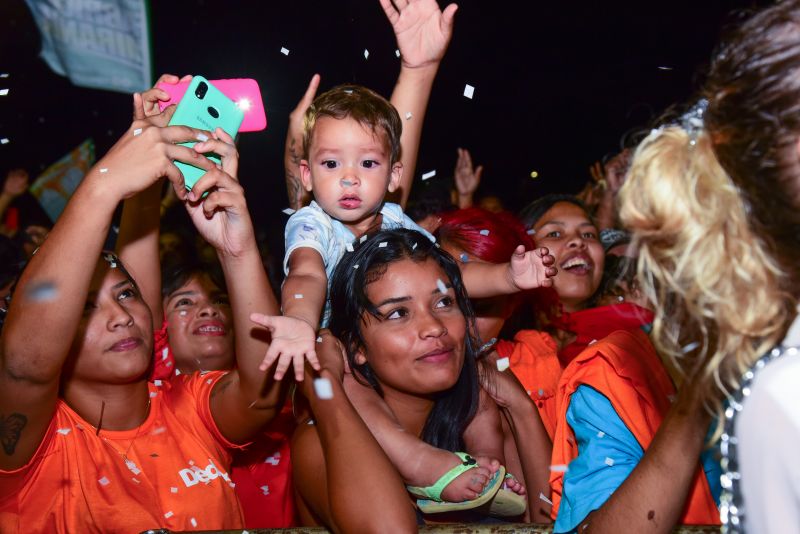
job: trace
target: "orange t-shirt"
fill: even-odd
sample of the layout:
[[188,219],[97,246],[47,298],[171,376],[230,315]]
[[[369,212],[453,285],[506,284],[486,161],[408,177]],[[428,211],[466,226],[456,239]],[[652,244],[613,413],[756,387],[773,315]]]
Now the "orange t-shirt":
[[52,421],[37,452],[26,466],[13,471],[0,471],[0,532],[7,534],[22,532],[76,532],[128,533],[160,528],[175,530],[243,529],[243,516],[228,473],[231,457],[229,449],[239,447],[227,441],[220,433],[210,413],[209,396],[214,383],[226,372],[210,372],[203,374],[182,375],[171,380],[149,385],[151,401],[150,414],[139,428],[123,431],[101,430],[98,437],[93,426],[78,415],[62,400],[58,401]]

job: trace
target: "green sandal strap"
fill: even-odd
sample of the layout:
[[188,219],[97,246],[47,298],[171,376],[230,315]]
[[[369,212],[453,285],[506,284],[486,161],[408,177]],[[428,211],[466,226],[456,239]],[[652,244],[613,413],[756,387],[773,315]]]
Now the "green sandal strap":
[[442,502],[441,494],[448,485],[455,479],[466,471],[479,467],[477,461],[467,453],[461,452],[454,452],[463,462],[452,468],[441,476],[433,485],[426,487],[407,486],[408,491],[418,497],[421,497],[435,501]]

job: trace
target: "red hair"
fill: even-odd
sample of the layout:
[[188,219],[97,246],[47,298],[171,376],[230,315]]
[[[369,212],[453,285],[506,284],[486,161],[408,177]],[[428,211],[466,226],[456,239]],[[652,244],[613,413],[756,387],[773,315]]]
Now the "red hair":
[[471,207],[441,214],[441,224],[437,231],[438,236],[441,241],[452,243],[462,249],[467,253],[487,262],[496,263],[504,263],[509,261],[516,247],[522,244],[528,250],[533,249],[535,245],[522,224],[515,216],[508,212],[493,213],[481,208]]

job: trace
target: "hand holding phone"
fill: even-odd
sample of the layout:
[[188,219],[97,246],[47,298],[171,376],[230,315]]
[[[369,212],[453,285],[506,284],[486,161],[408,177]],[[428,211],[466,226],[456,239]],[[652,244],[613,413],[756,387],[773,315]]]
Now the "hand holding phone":
[[[186,91],[169,123],[171,125],[184,125],[213,132],[218,127],[222,128],[230,137],[235,137],[245,116],[242,111],[236,104],[202,76],[195,76],[189,84]],[[190,190],[199,179],[205,174],[205,170],[176,160],[175,164],[183,174],[186,188]],[[217,164],[221,163],[220,158],[213,154],[205,154],[209,159]],[[194,147],[195,142],[182,143],[183,146]]]

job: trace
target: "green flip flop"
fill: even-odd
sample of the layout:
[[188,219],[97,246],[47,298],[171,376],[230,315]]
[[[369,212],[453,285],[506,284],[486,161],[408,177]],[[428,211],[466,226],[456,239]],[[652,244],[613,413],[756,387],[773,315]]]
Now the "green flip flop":
[[[489,509],[489,514],[493,516],[502,517],[514,517],[522,515],[527,510],[527,498],[516,493],[501,486],[491,501]],[[504,480],[509,478],[514,479],[516,478],[509,473],[506,473]]]
[[[482,506],[493,499],[500,489],[503,483],[505,475],[505,468],[500,466],[479,496],[471,500],[459,502],[444,502],[441,498],[442,491],[456,478],[465,472],[479,467],[476,460],[464,452],[454,452],[463,462],[449,470],[431,486],[425,487],[407,486],[408,491],[418,498],[417,505],[421,512],[431,514],[468,510]],[[499,511],[496,515],[500,515]]]

